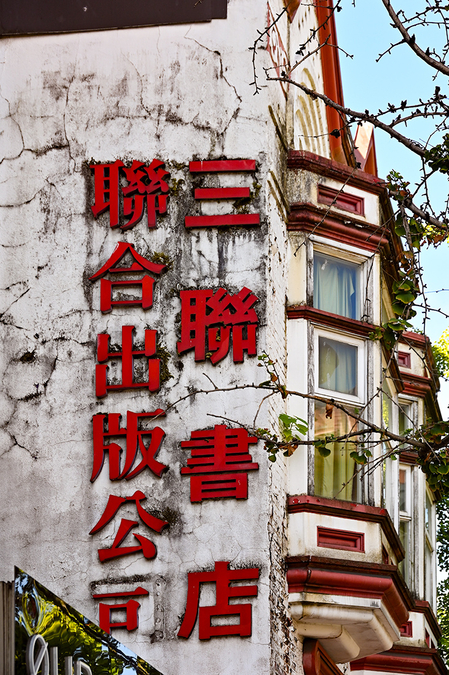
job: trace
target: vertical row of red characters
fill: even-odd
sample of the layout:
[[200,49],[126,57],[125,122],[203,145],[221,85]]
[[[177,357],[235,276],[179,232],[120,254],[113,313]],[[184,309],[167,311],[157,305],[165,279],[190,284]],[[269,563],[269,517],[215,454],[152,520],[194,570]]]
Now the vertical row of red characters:
[[[246,286],[235,294],[222,289],[181,290],[181,332],[177,347],[178,355],[193,351],[195,362],[209,359],[215,365],[227,356],[232,345],[233,363],[243,363],[244,355],[255,356],[258,319],[254,306],[258,299]],[[212,429],[195,430],[180,444],[190,455],[180,475],[190,478],[190,502],[195,503],[223,498],[248,499],[248,472],[259,469],[248,448],[258,440],[243,429],[217,425]],[[178,637],[189,638],[197,621],[200,641],[223,635],[251,636],[253,606],[249,603],[231,604],[230,599],[257,597],[257,584],[233,586],[233,582],[259,579],[260,568],[229,569],[229,561],[216,561],[213,571],[189,571],[185,614],[178,633]],[[162,428],[165,411],[160,408],[147,412],[126,411],[126,427],[119,413],[93,415],[93,462],[91,482],[97,481],[107,459],[110,481],[131,481],[141,473],[161,479],[169,467],[156,459],[166,434]],[[110,228],[130,229],[141,221],[146,210],[148,229],[156,228],[157,216],[166,213],[169,193],[168,174],[162,161],[154,158],[149,165],[134,160],[128,169],[119,159],[113,163],[93,165],[95,201],[91,208],[95,217],[108,211]],[[110,347],[111,336],[106,333],[97,334],[97,361],[95,375],[96,396],[101,399],[120,391],[146,389],[153,394],[161,388],[161,367],[156,330],[144,329],[144,336],[135,336],[135,325],[121,325],[121,351]],[[166,270],[166,266],[149,260],[138,253],[131,243],[119,242],[111,256],[91,278],[92,283],[100,279],[100,311],[108,314],[118,307],[146,312],[152,308],[155,278]],[[123,504],[131,505],[136,519],[121,518],[117,524],[115,537],[109,547],[98,549],[99,560],[104,563],[120,557],[139,554],[149,561],[158,554],[149,532],[160,534],[170,523],[151,514],[144,508],[146,494],[129,486],[120,490],[121,495],[110,494],[102,514],[90,532],[93,536],[117,517]],[[99,619],[101,628],[110,633],[113,628],[123,627],[130,631],[138,627],[140,604],[136,598],[150,595],[148,590],[140,586],[129,592],[96,593],[92,596],[99,601]],[[232,213],[223,215],[194,215],[185,217],[185,228],[198,228],[260,225],[259,213]],[[189,170],[194,175],[255,172],[255,160],[190,161]],[[250,187],[203,187],[194,189],[194,200],[250,199]],[[215,583],[216,603],[211,606],[200,606],[200,584]],[[111,377],[108,362],[121,365],[121,375]],[[125,621],[112,621],[115,610],[125,610]],[[219,625],[211,620],[233,617],[235,622]],[[143,349],[134,348],[135,338],[140,340]],[[125,293],[131,286],[134,292],[132,297]],[[111,598],[120,601],[110,605]]]

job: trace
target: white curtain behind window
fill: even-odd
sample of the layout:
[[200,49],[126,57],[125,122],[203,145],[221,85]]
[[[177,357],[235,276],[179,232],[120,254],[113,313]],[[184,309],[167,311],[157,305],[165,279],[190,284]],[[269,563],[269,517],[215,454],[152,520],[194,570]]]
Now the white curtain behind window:
[[[357,465],[349,454],[356,449],[356,445],[343,442],[330,442],[326,447],[332,451],[327,457],[323,457],[317,449],[315,453],[315,495],[331,498],[354,501],[360,501],[361,489],[360,474],[356,474]],[[357,429],[356,422],[342,411],[333,407],[331,419],[326,417],[326,405],[320,401],[315,403],[315,438],[322,438],[331,435],[342,436]]]
[[355,319],[359,319],[357,291],[359,266],[334,258],[314,253],[314,307],[328,312]]
[[353,345],[343,343],[335,340],[332,340],[319,336],[319,353],[318,358],[319,362],[318,379],[318,384],[320,388],[335,391],[346,394],[357,395],[357,347]]

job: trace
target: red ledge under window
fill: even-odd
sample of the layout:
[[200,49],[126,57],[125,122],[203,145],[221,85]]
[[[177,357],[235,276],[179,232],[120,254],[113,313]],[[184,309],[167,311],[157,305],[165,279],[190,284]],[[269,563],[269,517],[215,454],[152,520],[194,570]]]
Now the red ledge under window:
[[405,552],[395,529],[392,521],[386,509],[334,499],[329,499],[322,497],[317,497],[310,495],[294,495],[288,497],[288,513],[292,514],[306,512],[326,515],[354,520],[379,523],[385,535],[394,554],[399,562],[404,559]]
[[352,245],[373,252],[378,252],[379,248],[383,249],[388,258],[399,256],[399,237],[392,242],[393,235],[377,225],[371,224],[352,215],[347,215],[333,211],[329,212],[328,208],[315,206],[315,204],[303,202],[290,203],[290,210],[287,225],[289,231],[311,232],[345,244]]
[[322,185],[318,185],[318,203],[327,205],[356,214],[364,216],[364,200],[362,197],[351,194]]
[[388,652],[384,652],[366,657],[358,660],[352,661],[350,665],[352,671],[376,671],[393,673],[397,675],[407,674],[410,675],[447,675],[447,669],[436,649],[433,649],[399,645],[395,645]]
[[422,376],[415,375],[411,373],[406,373],[402,372],[402,378],[404,385],[403,393],[408,395],[420,397],[424,397],[431,391],[436,389],[436,384],[430,378]]
[[287,580],[289,593],[307,593],[334,596],[368,598],[380,600],[384,605],[399,629],[410,618],[408,613],[413,607],[413,600],[395,565],[386,565],[364,562],[359,562],[309,556],[293,556],[286,559],[287,567]]
[[400,366],[406,368],[411,368],[411,354],[408,352],[404,352],[398,351],[397,359],[399,367]]
[[345,331],[358,336],[366,337],[375,330],[376,326],[368,323],[331,313],[306,305],[296,305],[287,307],[287,315],[288,319],[297,319],[299,318],[314,321],[323,325]]
[[340,181],[345,180],[348,184],[378,195],[382,194],[386,194],[386,183],[382,179],[358,169],[355,170],[351,167],[304,150],[294,150],[290,149],[288,154],[287,167],[292,170],[298,170],[302,169]]
[[364,538],[364,533],[360,532],[355,532],[317,526],[317,545],[321,547],[361,552],[365,553]]

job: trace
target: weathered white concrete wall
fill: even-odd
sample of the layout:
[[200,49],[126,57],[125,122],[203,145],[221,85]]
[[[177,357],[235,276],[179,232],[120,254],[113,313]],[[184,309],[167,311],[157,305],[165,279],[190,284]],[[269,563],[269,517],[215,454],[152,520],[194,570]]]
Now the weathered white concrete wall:
[[[0,214],[2,225],[1,305],[2,331],[1,472],[3,546],[0,558],[0,577],[9,580],[16,564],[89,617],[98,620],[98,608],[90,593],[133,589],[139,584],[151,591],[140,611],[140,628],[135,632],[115,631],[115,636],[167,675],[184,672],[224,675],[245,672],[269,673],[274,666],[284,673],[283,657],[292,659],[291,672],[297,672],[287,624],[271,655],[269,598],[286,586],[280,562],[285,551],[285,469],[279,464],[272,477],[261,442],[250,450],[261,469],[249,473],[249,499],[189,502],[189,480],[179,475],[187,457],[179,442],[190,439],[190,432],[223,422],[219,416],[251,424],[262,395],[252,390],[195,396],[173,407],[158,424],[167,432],[158,459],[170,467],[160,480],[147,471],[130,481],[109,482],[107,459],[98,480],[91,485],[93,413],[125,413],[164,409],[195,388],[226,387],[265,379],[254,357],[235,365],[230,354],[215,367],[208,361],[196,364],[192,352],[177,357],[180,303],[179,289],[222,287],[236,293],[246,285],[258,296],[258,349],[276,350],[276,357],[285,362],[284,296],[285,228],[278,202],[282,202],[281,148],[267,105],[272,105],[281,127],[285,126],[286,100],[277,82],[253,97],[250,46],[267,19],[265,1],[230,0],[227,21],[80,34],[3,39],[1,46],[1,113]],[[258,598],[242,600],[253,605],[252,638],[228,637],[199,642],[197,625],[188,641],[176,637],[186,605],[187,572],[209,570],[219,560],[229,560],[232,568],[261,567]],[[92,218],[93,180],[88,163],[139,160],[148,163],[155,157],[165,161],[173,186],[166,216],[158,218],[158,228],[149,232],[145,220],[127,232],[109,229],[108,214]],[[220,231],[186,231],[182,222],[193,206],[190,159],[256,158],[258,193],[249,210],[261,213],[261,227]],[[136,342],[142,341],[144,328],[154,328],[170,356],[167,364],[171,377],[155,395],[141,390],[110,393],[105,399],[96,400],[94,382],[96,335],[108,331],[113,343],[121,344],[121,326],[129,324],[136,326]],[[99,285],[87,279],[107,261],[119,241],[131,242],[144,257],[162,251],[171,261],[170,271],[156,280],[153,309],[117,309],[105,316],[99,310]],[[126,505],[99,535],[88,535],[104,511],[109,494],[128,496],[140,489],[145,493],[147,510],[171,524],[160,536],[141,525],[136,531],[154,541],[158,555],[150,561],[137,554],[100,564],[97,549],[111,544],[121,517],[135,518],[135,509]],[[270,410],[262,408],[257,424],[276,420],[277,404]],[[267,179],[272,168],[280,186],[275,200]],[[277,546],[277,565],[270,581],[270,547]],[[270,485],[277,491],[276,513],[271,503]],[[205,589],[201,604],[215,603]],[[260,50],[261,63],[269,63],[265,50]]]

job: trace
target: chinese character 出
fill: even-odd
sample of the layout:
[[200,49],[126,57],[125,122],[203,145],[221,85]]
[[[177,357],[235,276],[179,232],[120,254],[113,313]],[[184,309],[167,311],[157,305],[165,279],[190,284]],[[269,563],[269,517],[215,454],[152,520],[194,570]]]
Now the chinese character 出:
[[185,441],[181,443],[182,448],[191,450],[191,457],[187,462],[187,467],[181,470],[181,474],[190,476],[190,502],[200,502],[206,499],[214,499],[226,497],[233,497],[237,499],[246,499],[248,495],[248,477],[246,472],[259,469],[258,463],[252,462],[252,457],[248,450],[249,445],[257,443],[257,438],[249,436],[248,432],[242,428],[235,429],[229,428],[224,425],[216,425],[213,430],[202,430],[191,432],[191,441]]
[[[106,396],[109,390],[120,390],[136,388],[148,388],[151,393],[159,390],[160,386],[160,360],[155,358],[156,352],[156,330],[145,329],[145,344],[143,350],[133,349],[133,336],[134,326],[122,326],[122,351],[109,351],[110,334],[102,333],[97,336],[97,358],[99,362],[96,366],[96,395],[100,398]],[[104,362],[109,360],[121,359],[122,380],[120,384],[108,384],[107,373],[108,367]],[[134,359],[137,355],[147,357],[148,380],[143,382],[135,382],[134,377]]]
[[[186,609],[184,618],[177,636],[188,638],[192,632],[199,612],[199,640],[205,640],[222,635],[238,635],[242,637],[250,637],[252,630],[252,604],[229,604],[229,598],[256,597],[258,593],[257,585],[239,586],[230,586],[231,582],[243,580],[258,579],[260,571],[258,568],[248,568],[237,570],[229,570],[229,562],[221,561],[215,563],[215,570],[211,572],[194,572],[188,573],[188,587]],[[205,606],[199,607],[200,589],[200,583],[216,583],[216,604],[212,606]],[[211,619],[219,617],[225,617],[238,615],[240,623],[227,625],[211,625]]]
[[210,354],[210,360],[214,365],[225,357],[229,351],[231,335],[234,362],[242,362],[245,350],[250,356],[256,355],[256,329],[258,322],[258,318],[253,306],[259,299],[247,288],[243,288],[238,294],[231,294],[222,288],[215,292],[211,289],[203,290],[181,291],[181,339],[177,344],[179,355],[194,348],[196,362],[205,360],[206,353]]

